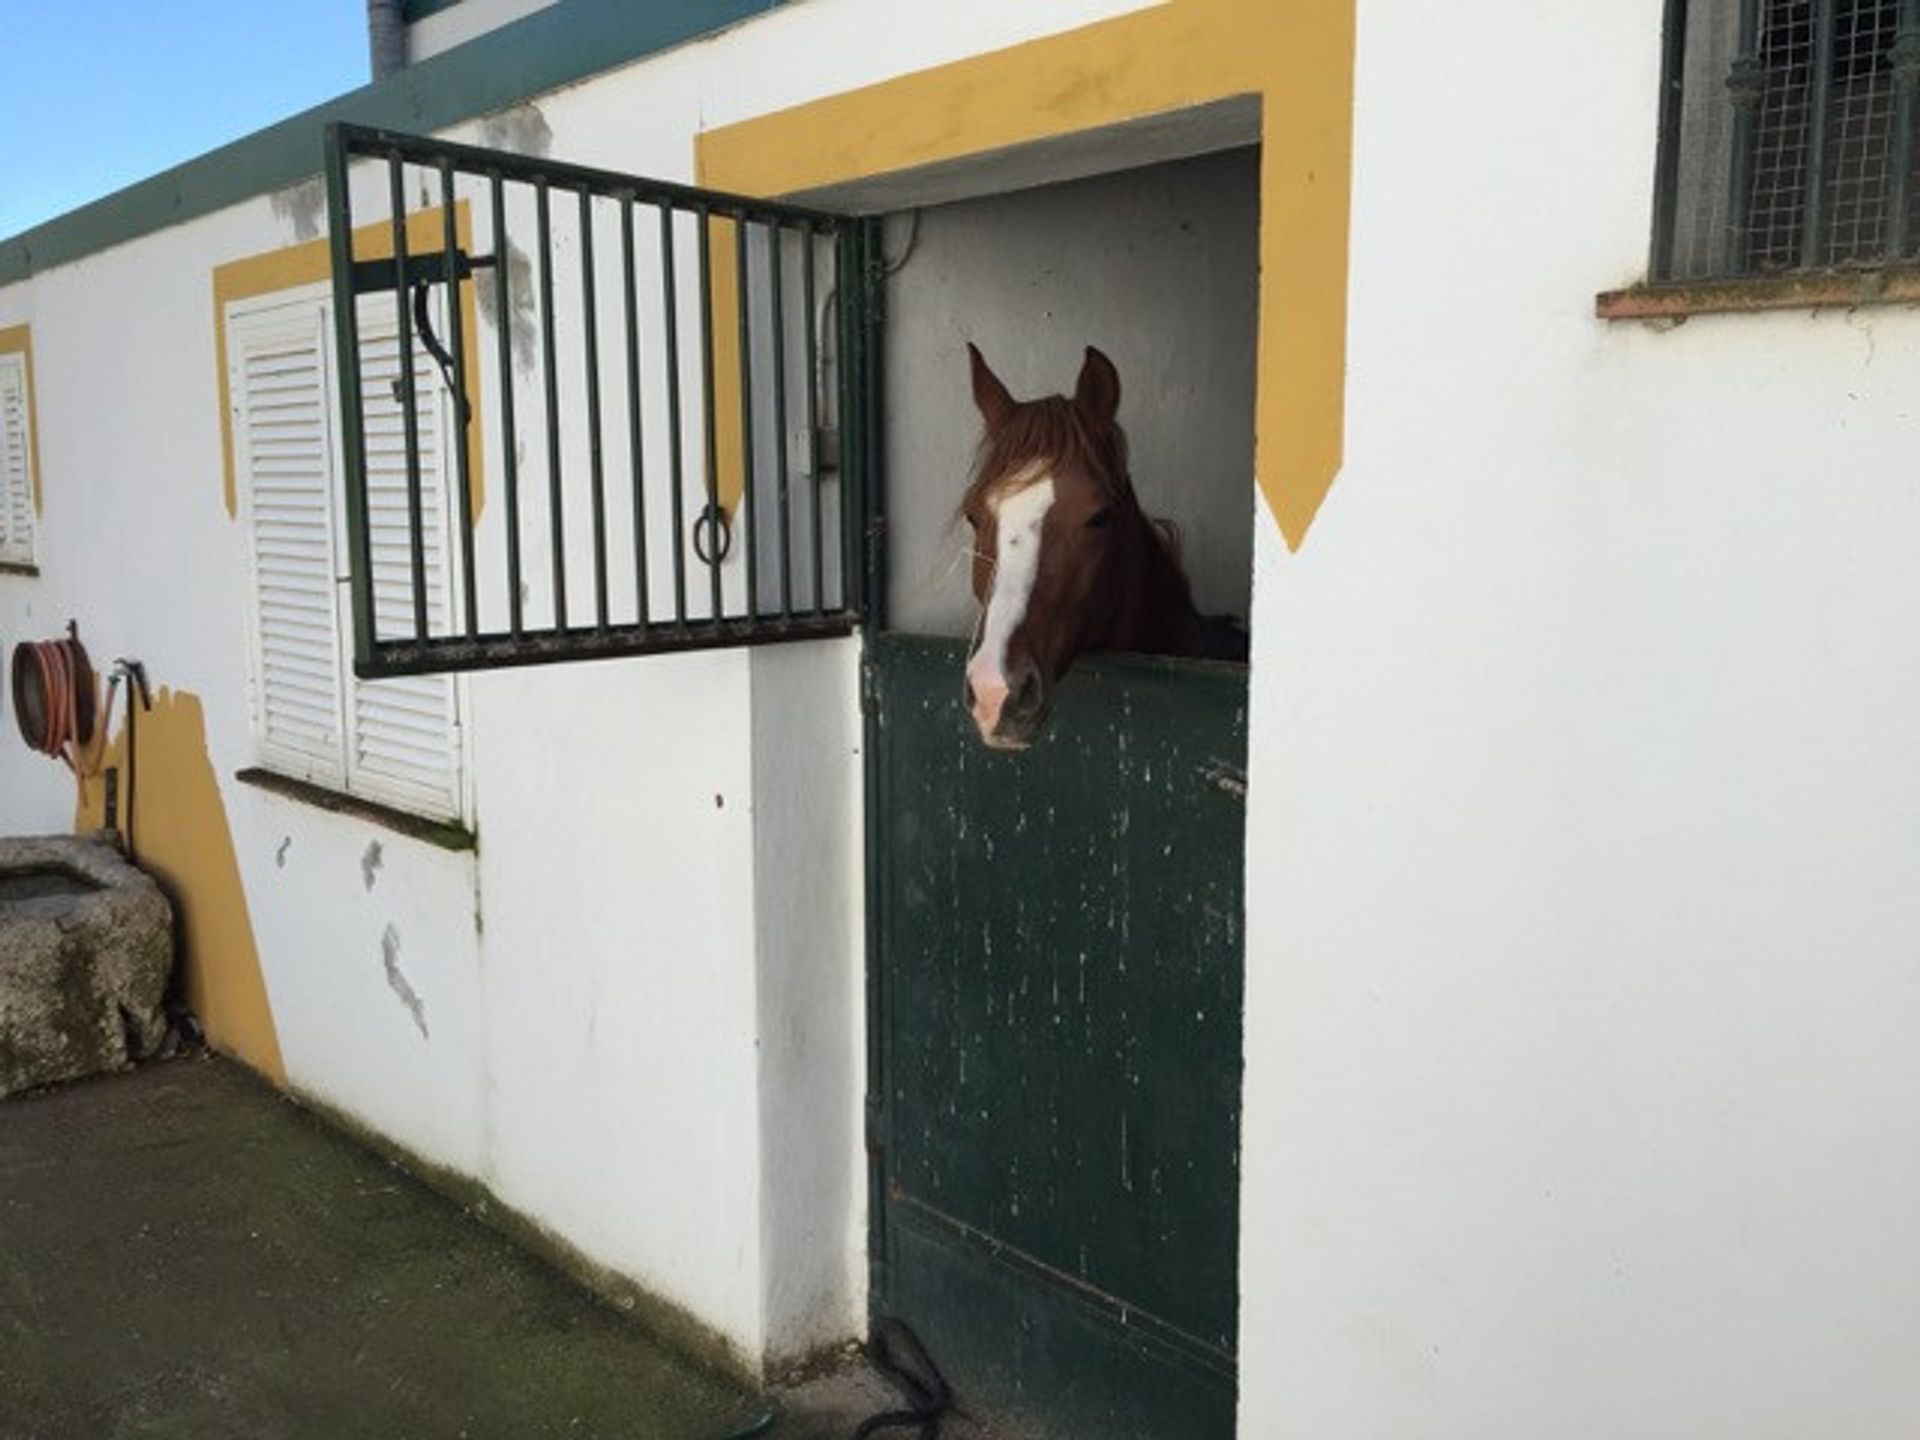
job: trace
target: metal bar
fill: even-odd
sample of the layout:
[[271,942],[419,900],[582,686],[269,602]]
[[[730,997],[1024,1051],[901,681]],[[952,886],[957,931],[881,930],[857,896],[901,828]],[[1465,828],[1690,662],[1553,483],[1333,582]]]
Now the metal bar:
[[1740,0],[1736,54],[1730,66],[1727,84],[1732,109],[1731,166],[1729,185],[1727,241],[1729,250],[1723,269],[1728,273],[1744,273],[1750,265],[1751,214],[1758,113],[1765,94],[1766,79],[1759,60],[1759,0]]
[[758,551],[756,529],[758,502],[755,495],[754,432],[752,382],[752,350],[749,255],[751,234],[746,222],[737,222],[735,239],[741,430],[741,475],[740,508],[744,531],[746,588],[746,615],[756,620],[760,612],[758,589]]
[[783,302],[782,225],[769,225],[770,309],[772,329],[773,427],[776,470],[777,528],[780,550],[779,573],[780,603],[782,619],[791,619],[793,611],[790,500],[790,470],[788,454],[785,366],[785,310]]
[[597,305],[593,243],[592,195],[584,189],[579,194],[581,238],[582,295],[584,315],[584,349],[595,574],[596,622],[602,630],[609,625],[604,468],[598,345]]
[[1684,92],[1685,38],[1687,30],[1687,0],[1665,0],[1662,34],[1662,56],[1651,249],[1648,276],[1655,284],[1672,278],[1675,269],[1674,252],[1682,106]]
[[511,343],[513,312],[511,308],[509,266],[506,262],[507,233],[503,177],[497,168],[488,172],[494,248],[503,261],[495,267],[495,322],[502,439],[501,458],[504,487],[507,582],[510,630],[516,637],[523,632],[523,612],[517,443],[515,430],[514,377]]
[[352,286],[353,246],[348,154],[340,126],[330,126],[324,135],[337,371],[341,411],[341,444],[346,483],[346,506],[354,653],[357,666],[370,660],[374,652],[373,585],[370,562],[370,536],[366,486],[365,442],[356,296]]
[[1809,100],[1808,146],[1799,259],[1802,268],[1813,268],[1823,263],[1822,248],[1826,235],[1827,146],[1835,22],[1834,0],[1814,0],[1815,41]]
[[621,207],[622,261],[631,492],[638,623],[643,629],[649,622],[649,595],[644,482],[643,427],[635,235],[632,197],[623,197]]
[[864,267],[864,236],[860,227],[849,226],[838,235],[836,267],[839,339],[837,364],[840,447],[839,535],[841,554],[839,608],[851,608],[860,564],[857,483],[860,466],[860,423],[857,406],[861,295]]
[[861,423],[861,454],[856,487],[858,524],[864,536],[858,587],[849,593],[854,597],[849,606],[869,618],[876,632],[888,623],[884,482],[881,472],[883,404],[881,369],[884,267],[883,222],[869,218],[858,223],[864,241],[860,285],[859,403]]
[[[893,989],[882,958],[890,919],[884,878],[887,858],[885,826],[864,825],[867,942],[870,1016],[867,1056],[869,1105],[869,1284],[885,1302],[895,1267],[897,1239],[892,1220],[892,1148]],[[876,460],[856,437],[866,434],[865,417],[857,412],[869,389],[859,378],[874,363],[868,349],[879,339],[878,327],[857,319],[870,307],[863,245],[871,225],[850,225],[836,249],[841,344],[838,360],[841,422],[840,524],[843,537],[864,530],[883,502]],[[868,816],[889,814],[888,752],[896,733],[885,722],[885,681],[890,672],[883,647],[886,618],[882,582],[868,574],[862,590],[851,590],[853,569],[843,570],[841,609],[854,609],[853,596],[861,595],[863,796]]]
[[[429,634],[416,388],[413,367],[413,326],[406,290],[395,288],[399,379],[398,394],[402,414],[414,636],[425,639]],[[403,159],[396,153],[389,156],[390,220],[394,255],[400,272],[404,274],[407,261],[406,215]]]
[[456,199],[452,163],[443,160],[440,167],[443,221],[443,254],[448,312],[448,333],[456,393],[456,417],[458,424],[455,455],[464,629],[470,636],[478,631],[478,578],[476,566],[469,445],[473,397],[466,393],[467,371],[463,305],[455,263],[457,246]]
[[1888,58],[1895,84],[1895,119],[1892,179],[1887,220],[1888,260],[1897,263],[1907,259],[1911,226],[1911,173],[1914,159],[1916,122],[1920,120],[1920,0],[1899,0],[1897,36]]
[[669,438],[670,503],[675,621],[680,628],[687,624],[687,590],[686,586],[683,441],[678,333],[678,300],[675,273],[676,238],[673,232],[673,210],[662,205],[659,210],[661,226],[663,305]]
[[807,469],[810,509],[811,573],[815,615],[825,614],[824,547],[822,529],[822,480],[819,463],[819,408],[818,387],[819,367],[818,324],[815,299],[816,283],[815,225],[810,220],[805,222],[803,299],[805,307],[805,358],[807,445]]
[[531,155],[507,155],[499,151],[377,127],[340,123],[334,127],[349,154],[383,155],[397,152],[410,161],[432,166],[445,157],[461,169],[488,172],[498,169],[510,179],[565,189],[587,188],[611,196],[631,194],[640,202],[690,210],[703,209],[722,215],[782,216],[795,220],[810,217],[830,228],[842,218],[830,211],[734,193],[677,184]]
[[553,586],[554,628],[564,630],[567,625],[567,602],[561,453],[549,188],[543,180],[535,183],[537,215],[543,370],[548,467]]
[[[445,280],[448,266],[442,256],[432,255],[410,259],[404,269],[392,258],[354,261],[351,268],[353,290],[357,293],[382,292],[419,283],[439,283]],[[492,267],[496,262],[493,256],[472,256],[458,249],[454,254],[452,269],[458,279],[469,279],[475,270]],[[448,168],[443,160],[435,168]]]
[[868,822],[862,825],[867,986],[866,1090],[869,1286],[876,1303],[890,1304],[889,1282],[894,1269],[889,1218],[892,1115],[892,1037],[896,1034],[886,943],[891,917],[885,882],[889,835],[877,818],[890,813],[891,791],[887,782],[894,732],[883,722],[883,710],[889,699],[885,685],[891,673],[879,634],[870,621],[862,627],[860,678],[862,739],[862,793]]
[[384,643],[355,671],[365,679],[495,668],[787,642],[845,636],[854,632],[858,621],[849,614],[837,613],[821,617],[799,616],[791,625],[750,627],[738,621],[692,621],[685,627],[618,625],[603,631],[595,629],[538,632],[516,636],[503,633]]
[[702,403],[705,465],[704,474],[707,503],[704,520],[708,527],[706,564],[709,572],[711,596],[711,618],[717,621],[724,614],[720,565],[720,511],[717,486],[718,446],[715,394],[710,227],[711,216],[703,203],[696,211],[702,382]]

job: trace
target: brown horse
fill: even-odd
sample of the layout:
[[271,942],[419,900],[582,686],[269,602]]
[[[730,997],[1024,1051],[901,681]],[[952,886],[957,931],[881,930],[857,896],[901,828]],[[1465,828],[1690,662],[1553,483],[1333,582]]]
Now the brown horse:
[[984,742],[997,748],[1022,749],[1036,738],[1049,712],[1054,687],[1080,653],[1113,649],[1244,661],[1247,633],[1229,620],[1199,615],[1176,551],[1171,526],[1142,512],[1129,475],[1126,438],[1117,422],[1120,380],[1109,358],[1089,346],[1072,399],[1057,395],[1016,402],[976,348],[969,344],[973,396],[986,425],[975,469],[960,510],[974,534],[972,584],[981,613],[966,671],[966,700]]

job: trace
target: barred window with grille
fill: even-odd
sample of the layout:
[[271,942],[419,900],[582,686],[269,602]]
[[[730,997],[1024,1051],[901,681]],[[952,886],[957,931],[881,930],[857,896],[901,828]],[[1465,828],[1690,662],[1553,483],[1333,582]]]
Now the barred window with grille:
[[1660,184],[1653,270],[1655,281],[1674,283],[1880,267],[1914,262],[1920,228],[1914,215],[1916,94],[1920,89],[1920,0],[1670,0]]

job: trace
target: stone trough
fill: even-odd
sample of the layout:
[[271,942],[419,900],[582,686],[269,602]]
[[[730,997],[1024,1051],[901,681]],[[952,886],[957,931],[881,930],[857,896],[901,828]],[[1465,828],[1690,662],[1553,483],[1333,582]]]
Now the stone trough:
[[120,1068],[156,1052],[167,1032],[163,1001],[173,961],[172,908],[155,881],[127,861],[109,840],[60,837],[0,838],[0,1098],[27,1089]]

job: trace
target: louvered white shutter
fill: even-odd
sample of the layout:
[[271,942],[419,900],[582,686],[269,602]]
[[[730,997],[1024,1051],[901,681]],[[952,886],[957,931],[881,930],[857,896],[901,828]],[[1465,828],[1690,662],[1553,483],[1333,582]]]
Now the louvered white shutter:
[[23,356],[12,352],[0,356],[0,563],[27,565],[34,564],[34,525],[30,463],[29,409]]
[[[455,689],[450,676],[434,675],[353,682],[351,766],[354,790],[420,813],[455,819],[461,811],[461,772]],[[413,601],[409,509],[403,410],[397,390],[400,368],[392,298],[382,295],[361,302],[360,333],[370,539],[377,625],[384,634],[412,633]],[[414,370],[429,633],[448,634],[454,600],[449,569],[448,412],[443,382],[435,365],[416,340]]]
[[[278,771],[442,820],[461,817],[464,787],[455,685],[446,675],[363,682],[353,675],[343,478],[340,472],[330,304],[318,293],[230,313],[228,331],[236,456],[254,565],[255,711],[262,763]],[[412,576],[403,411],[394,387],[400,373],[391,297],[361,306],[361,369],[369,476],[369,519],[378,619],[396,629],[412,624]],[[414,358],[428,608],[432,628],[444,631],[454,606],[448,557],[447,410],[442,382],[430,358],[417,350]]]
[[253,560],[256,728],[264,764],[301,778],[342,787],[346,782],[342,701],[343,681],[336,537],[333,517],[334,465],[325,358],[327,336],[320,308],[306,304],[235,317],[229,325],[230,390],[234,411],[234,442]]

